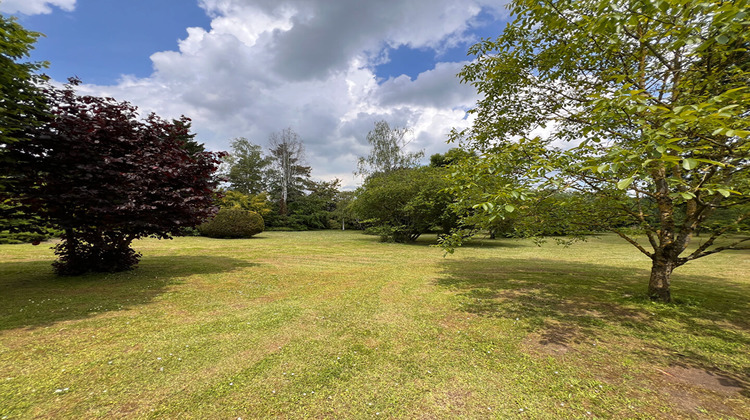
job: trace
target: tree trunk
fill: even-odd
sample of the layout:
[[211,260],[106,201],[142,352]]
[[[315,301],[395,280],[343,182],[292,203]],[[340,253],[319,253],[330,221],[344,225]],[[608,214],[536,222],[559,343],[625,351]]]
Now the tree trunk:
[[666,256],[656,254],[652,258],[652,266],[649,284],[648,293],[651,299],[667,303],[671,301],[670,282],[670,278],[673,271],[679,264]]

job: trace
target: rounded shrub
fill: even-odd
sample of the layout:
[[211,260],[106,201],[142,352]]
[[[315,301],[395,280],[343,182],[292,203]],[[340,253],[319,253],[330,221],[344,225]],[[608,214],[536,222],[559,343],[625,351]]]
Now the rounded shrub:
[[197,227],[201,235],[214,238],[248,238],[264,231],[264,222],[262,216],[256,212],[233,208],[225,209],[220,210],[215,216]]

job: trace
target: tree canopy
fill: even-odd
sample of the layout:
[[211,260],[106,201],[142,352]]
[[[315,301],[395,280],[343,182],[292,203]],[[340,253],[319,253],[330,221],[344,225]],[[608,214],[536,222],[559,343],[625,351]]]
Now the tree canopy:
[[46,77],[37,73],[47,65],[43,62],[29,62],[24,60],[28,59],[34,43],[41,34],[24,29],[15,19],[0,15],[0,80],[0,231],[9,230],[26,230],[36,227],[40,221],[23,211],[10,192],[17,179],[16,170],[20,167],[8,156],[8,148],[15,143],[29,140],[30,131],[42,124],[48,119],[48,104],[41,86]]
[[[542,189],[573,190],[594,196],[599,217],[614,221],[607,226],[653,261],[648,293],[653,298],[669,302],[671,271],[691,260],[740,246],[748,237],[716,246],[716,239],[738,227],[749,215],[746,206],[750,197],[749,160],[750,147],[749,26],[748,1],[659,0],[581,1],[515,0],[510,7],[515,18],[500,37],[483,41],[470,48],[476,59],[459,73],[463,82],[473,84],[483,97],[472,112],[476,119],[469,130],[454,133],[453,138],[481,156],[480,161],[458,168],[453,190],[458,196],[460,204],[488,222],[513,212],[517,204],[539,196],[533,193]],[[733,220],[712,231],[693,251],[685,252],[694,234],[725,209],[744,207]],[[621,226],[635,227],[646,236],[646,244]]]
[[448,209],[452,199],[445,190],[448,185],[445,168],[421,167],[419,168],[404,168],[370,176],[356,194],[356,198],[352,205],[352,211],[365,222],[373,226],[370,231],[379,234],[383,240],[398,242],[414,242],[424,233],[439,230],[445,233],[455,226],[455,214]]
[[137,263],[139,257],[130,246],[133,240],[146,236],[168,238],[185,227],[195,226],[213,213],[213,191],[217,183],[212,175],[218,163],[218,155],[206,152],[189,153],[185,141],[193,137],[186,130],[190,122],[185,118],[171,123],[152,114],[142,121],[133,105],[108,98],[77,95],[74,90],[75,81],[61,90],[49,87],[46,93],[52,106],[53,118],[34,132],[30,141],[16,143],[8,152],[15,162],[25,162],[19,173],[19,183],[14,192],[32,213],[41,215],[47,222],[63,231],[63,242],[56,247],[60,259],[55,265],[57,272],[63,274],[77,274],[87,271],[118,271],[130,268]]
[[227,179],[231,189],[246,194],[250,194],[257,195],[267,190],[268,185],[269,167],[271,163],[271,159],[263,155],[262,147],[252,143],[247,139],[243,137],[232,139],[231,146],[232,151],[226,156],[225,160],[229,166],[227,175]]

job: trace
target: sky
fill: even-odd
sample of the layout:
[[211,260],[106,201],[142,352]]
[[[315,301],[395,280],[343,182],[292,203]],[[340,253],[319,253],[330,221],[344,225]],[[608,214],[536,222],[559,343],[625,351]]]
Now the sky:
[[301,138],[314,178],[322,180],[341,179],[345,190],[362,183],[353,175],[358,157],[370,153],[366,137],[376,121],[385,120],[393,127],[410,128],[409,151],[424,150],[426,157],[453,147],[445,142],[452,128],[463,129],[472,123],[466,113],[479,99],[473,86],[462,84],[456,75],[472,58],[465,54],[470,46],[483,38],[499,36],[508,18],[505,0],[6,0],[0,0],[0,13],[17,16],[25,28],[45,34],[37,43],[31,59],[51,63],[45,72],[59,83],[74,75],[84,81],[78,92],[130,101],[145,114],[152,111],[165,118],[190,117],[198,140],[214,151],[229,150],[232,138],[243,137],[267,149],[269,135],[290,126]]

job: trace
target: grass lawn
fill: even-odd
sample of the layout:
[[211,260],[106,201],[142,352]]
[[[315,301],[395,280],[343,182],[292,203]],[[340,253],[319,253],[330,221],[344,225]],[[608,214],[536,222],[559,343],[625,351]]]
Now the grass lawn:
[[678,269],[673,277],[674,305],[654,304],[644,298],[650,262],[627,243],[609,235],[565,248],[550,243],[538,248],[529,241],[503,240],[477,242],[446,257],[425,238],[416,245],[385,244],[356,232],[268,232],[247,241],[181,237],[171,241],[141,240],[135,247],[144,254],[139,268],[130,272],[57,279],[49,267],[54,258],[49,246],[0,245],[0,418],[193,418],[197,419],[304,418],[750,418],[750,251],[727,252],[699,260]]

